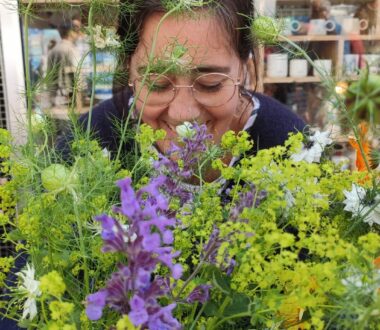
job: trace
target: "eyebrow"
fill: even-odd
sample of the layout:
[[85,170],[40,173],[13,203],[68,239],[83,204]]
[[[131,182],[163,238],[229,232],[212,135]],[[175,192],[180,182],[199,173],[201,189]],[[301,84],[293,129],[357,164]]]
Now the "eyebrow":
[[[195,74],[198,73],[211,73],[215,72],[220,73],[226,73],[224,74],[230,73],[230,67],[226,66],[208,65],[203,65],[192,68],[193,69],[189,70],[190,72]],[[138,67],[137,71],[139,74],[143,74],[146,72],[147,66],[145,65]]]

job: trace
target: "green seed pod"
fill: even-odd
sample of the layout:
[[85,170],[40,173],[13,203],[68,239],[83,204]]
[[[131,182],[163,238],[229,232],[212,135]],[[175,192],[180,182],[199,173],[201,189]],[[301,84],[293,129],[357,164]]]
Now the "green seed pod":
[[369,74],[365,71],[360,77],[360,79],[351,83],[348,88],[346,94],[346,101],[347,109],[351,118],[358,122],[363,120],[369,122],[370,126],[373,126],[380,123],[380,113],[378,109],[380,109],[380,76],[378,75]]
[[253,37],[259,42],[266,44],[274,44],[278,42],[278,38],[281,32],[281,27],[278,20],[274,18],[266,16],[260,16],[252,20],[251,31]]
[[42,185],[46,190],[51,191],[61,190],[65,189],[68,185],[77,183],[77,176],[71,172],[68,168],[61,164],[52,164],[46,168],[42,171],[41,176]]

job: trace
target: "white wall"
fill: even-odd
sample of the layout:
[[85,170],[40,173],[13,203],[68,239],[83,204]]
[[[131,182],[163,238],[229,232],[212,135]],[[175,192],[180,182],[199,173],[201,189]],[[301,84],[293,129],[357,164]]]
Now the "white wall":
[[7,117],[7,125],[13,136],[16,143],[21,143],[25,142],[26,136],[25,126],[26,118],[26,110],[24,92],[25,94],[25,85],[23,59],[22,43],[17,0],[0,0],[0,33],[2,56],[3,78]]

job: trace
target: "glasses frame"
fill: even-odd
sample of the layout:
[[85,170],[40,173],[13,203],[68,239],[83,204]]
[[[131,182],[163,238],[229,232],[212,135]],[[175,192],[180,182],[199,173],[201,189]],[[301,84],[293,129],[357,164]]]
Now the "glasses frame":
[[[212,106],[203,104],[203,103],[198,101],[198,100],[194,95],[194,90],[197,91],[194,87],[196,81],[200,78],[209,75],[217,74],[225,77],[233,81],[234,90],[231,96],[228,100],[224,101],[226,103],[232,99],[236,92],[236,86],[241,86],[241,81],[239,77],[235,79],[228,75],[223,73],[217,72],[211,72],[200,75],[194,79],[192,85],[178,85],[174,84],[172,80],[167,76],[163,74],[157,74],[157,76],[162,76],[168,79],[168,81],[172,84],[174,93],[172,99],[166,103],[164,103],[161,105],[157,105],[157,107],[164,107],[168,105],[173,102],[177,95],[180,88],[191,88],[192,95],[197,102],[202,105],[209,107],[220,107],[223,103],[216,105]],[[144,76],[139,76],[132,81],[134,82],[128,82],[128,86],[132,88],[135,94],[139,94],[136,88],[136,80],[142,80]],[[138,97],[136,98],[144,103],[147,100],[143,100]],[[146,106],[150,104],[145,103]]]

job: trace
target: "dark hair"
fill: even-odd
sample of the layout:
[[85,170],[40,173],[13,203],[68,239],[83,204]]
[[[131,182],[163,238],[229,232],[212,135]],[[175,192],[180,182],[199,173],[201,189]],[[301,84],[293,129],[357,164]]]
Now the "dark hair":
[[[212,9],[220,20],[230,38],[231,45],[239,57],[243,61],[247,61],[251,52],[253,51],[253,42],[250,33],[250,21],[253,16],[254,9],[252,0],[217,0],[206,3],[203,8],[208,8]],[[141,30],[146,19],[155,12],[166,12],[161,0],[120,0],[120,6],[119,22],[117,32],[124,46],[124,51],[119,59],[119,66],[122,72],[122,68],[126,69],[125,65],[138,46]],[[126,78],[120,71],[115,77],[114,82],[114,94],[118,92],[126,86],[125,82]]]
[[[247,60],[252,47],[252,42],[250,36],[250,29],[248,28],[250,24],[250,18],[253,14],[253,0],[220,0],[218,1],[209,1],[209,4],[205,4],[204,8],[213,8],[217,17],[221,20],[226,31],[231,38],[231,45],[242,60]],[[118,33],[122,41],[128,40],[129,44],[125,55],[129,56],[133,54],[139,42],[139,34],[143,27],[144,21],[152,14],[156,12],[166,12],[161,0],[125,1],[121,1],[121,9],[119,18]],[[123,2],[132,5],[133,1],[135,6],[133,10],[123,10]],[[133,36],[131,39],[131,32]]]
[[72,22],[66,22],[62,24],[61,24],[58,29],[60,35],[62,39],[64,39],[68,37],[71,31],[75,31],[75,27]]

